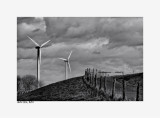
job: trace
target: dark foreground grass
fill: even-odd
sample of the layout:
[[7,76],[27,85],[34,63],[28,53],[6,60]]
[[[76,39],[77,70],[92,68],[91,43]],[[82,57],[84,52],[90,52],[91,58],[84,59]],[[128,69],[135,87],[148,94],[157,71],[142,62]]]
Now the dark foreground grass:
[[[104,91],[96,91],[98,90],[93,87],[90,87],[90,86],[86,84],[82,76],[81,77],[77,77],[66,80],[48,85],[25,94],[17,96],[17,101],[122,101],[122,97],[120,96],[121,92],[121,85],[115,85],[117,86],[116,91],[117,91],[115,96],[113,99],[111,96],[111,91],[105,92],[104,94]],[[135,88],[126,88],[126,101],[135,101],[135,98],[136,92]],[[109,82],[111,83],[107,86],[107,90],[112,90],[111,85],[112,82]],[[141,100],[143,100],[143,90],[140,92]],[[143,80],[143,77],[140,76],[138,79],[140,80]],[[134,81],[127,81],[131,83],[128,84],[135,83],[135,81]],[[143,89],[143,81],[140,83]],[[112,80],[108,78],[108,81]],[[136,81],[137,78],[135,78]],[[117,82],[118,83],[121,81]]]
[[89,90],[90,91],[87,87],[83,82],[83,81],[82,77],[77,77],[75,78],[74,78],[59,82],[51,84],[30,92],[17,97],[17,100],[20,101],[76,101],[91,100],[94,98],[91,98],[90,94]]

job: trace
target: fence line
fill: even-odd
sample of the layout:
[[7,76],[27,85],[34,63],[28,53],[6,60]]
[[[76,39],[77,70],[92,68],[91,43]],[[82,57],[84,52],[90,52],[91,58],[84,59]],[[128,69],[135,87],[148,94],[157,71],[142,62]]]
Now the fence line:
[[[126,86],[129,86],[136,87],[136,97],[135,95],[136,101],[139,101],[140,88],[139,81],[134,84],[135,85],[131,84],[127,84],[126,82],[130,79],[127,78],[126,80],[126,74],[125,76],[123,72],[114,72],[117,73],[122,73],[122,76],[119,78],[113,76],[113,78],[108,78],[108,75],[105,75],[112,72],[99,71],[101,70],[87,68],[85,71],[84,80],[85,83],[90,87],[98,92],[100,92],[104,94],[105,95],[109,94],[105,91],[107,91],[107,80],[111,80],[113,82],[112,84],[111,99],[113,100],[115,98],[115,94],[116,84],[117,82],[121,84],[122,86],[122,100],[125,100],[126,98]],[[117,79],[121,79],[122,81],[122,83],[118,81],[117,80]],[[130,77],[132,76],[127,76]]]

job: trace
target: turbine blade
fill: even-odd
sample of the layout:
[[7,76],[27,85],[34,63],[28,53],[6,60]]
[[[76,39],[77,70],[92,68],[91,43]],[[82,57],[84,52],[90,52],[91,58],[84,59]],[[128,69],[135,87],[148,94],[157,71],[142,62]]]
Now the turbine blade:
[[42,47],[48,43],[49,42],[51,41],[49,40],[47,41],[40,46]]
[[67,63],[70,70],[71,73],[71,67],[69,62]]
[[27,37],[37,46],[39,46],[39,44],[33,40],[33,39],[28,36]]
[[57,58],[65,61],[67,59],[61,58]]
[[71,51],[68,57],[68,61],[69,60],[72,53],[72,51]]

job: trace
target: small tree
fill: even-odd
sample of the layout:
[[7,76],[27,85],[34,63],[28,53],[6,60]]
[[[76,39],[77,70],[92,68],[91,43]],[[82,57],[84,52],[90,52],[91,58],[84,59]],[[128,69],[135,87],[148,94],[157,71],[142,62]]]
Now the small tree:
[[18,74],[17,79],[17,91],[20,91],[21,89],[21,78]]
[[23,91],[25,91],[24,85],[23,78],[18,75],[17,78],[17,90],[18,92]]
[[25,91],[32,90],[33,90],[37,88],[37,78],[35,76],[31,75],[26,75],[22,77],[23,84]]

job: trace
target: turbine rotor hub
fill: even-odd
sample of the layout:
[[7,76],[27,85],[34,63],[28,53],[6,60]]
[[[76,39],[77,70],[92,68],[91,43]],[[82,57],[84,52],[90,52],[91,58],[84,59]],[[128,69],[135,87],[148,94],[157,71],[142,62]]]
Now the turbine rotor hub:
[[34,48],[38,49],[41,47],[37,46]]
[[68,60],[65,60],[63,61],[68,62]]

